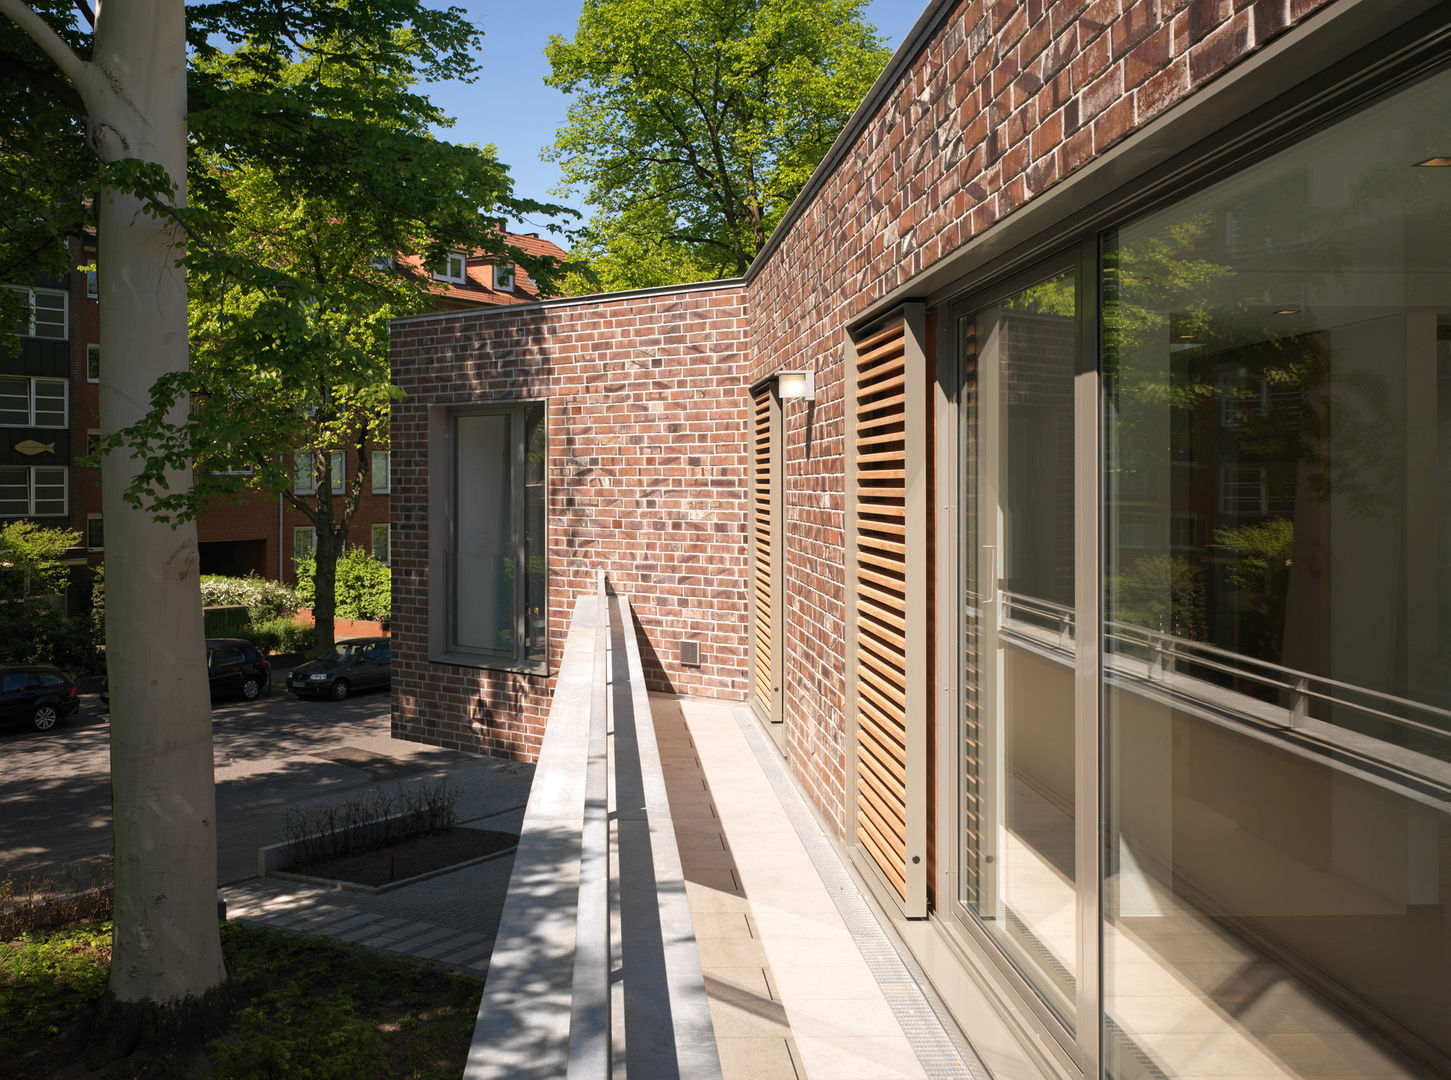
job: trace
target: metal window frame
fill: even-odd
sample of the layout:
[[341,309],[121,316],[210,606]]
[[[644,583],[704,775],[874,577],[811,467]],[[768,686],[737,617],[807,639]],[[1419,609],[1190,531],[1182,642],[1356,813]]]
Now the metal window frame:
[[[391,525],[386,522],[381,523],[374,523],[370,528],[370,546],[373,557],[383,565],[391,566]],[[381,560],[377,559],[379,529],[383,530],[384,544],[387,557]]]
[[[63,465],[21,466],[28,471],[28,493],[29,517],[59,517],[68,516],[70,512],[70,483],[69,468]],[[61,510],[53,512],[42,512],[37,509],[36,487],[38,473],[44,470],[52,470],[59,473],[61,481]]]
[[[543,495],[546,512],[543,542],[546,589],[544,601],[545,639],[550,613],[548,590],[550,560],[549,530],[550,474],[548,457],[550,419],[547,398],[522,398],[505,401],[444,404],[429,407],[429,463],[436,476],[443,469],[441,482],[430,483],[428,509],[429,531],[428,565],[429,659],[434,663],[549,676],[551,659],[547,645],[544,660],[528,660],[525,655],[528,634],[526,517],[527,511],[527,437],[525,421],[530,409],[541,409],[545,432],[546,459],[543,471]],[[504,414],[510,418],[510,505],[519,527],[515,531],[515,649],[511,656],[461,647],[453,641],[457,602],[451,565],[456,533],[459,477],[456,424],[461,417]]]
[[[391,452],[386,450],[371,450],[370,488],[372,494],[391,494]],[[381,456],[383,463],[383,469],[379,471],[378,464]],[[382,487],[379,486],[379,479],[380,471],[383,479]]]

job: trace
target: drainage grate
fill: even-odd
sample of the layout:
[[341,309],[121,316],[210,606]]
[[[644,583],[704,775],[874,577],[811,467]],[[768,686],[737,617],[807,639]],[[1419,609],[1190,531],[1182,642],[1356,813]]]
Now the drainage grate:
[[821,878],[831,892],[838,911],[854,939],[913,1050],[930,1080],[991,1080],[987,1072],[916,962],[894,947],[829,840],[825,838],[783,760],[746,709],[731,710]]

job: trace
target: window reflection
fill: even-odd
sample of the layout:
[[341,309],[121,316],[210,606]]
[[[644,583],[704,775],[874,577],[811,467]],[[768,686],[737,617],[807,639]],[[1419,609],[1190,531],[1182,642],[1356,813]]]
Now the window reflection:
[[1451,917],[1451,582],[1438,528],[1451,514],[1451,477],[1446,474],[1451,281],[1451,171],[1413,166],[1451,143],[1451,79],[1441,74],[1108,238],[1102,270],[1106,410],[1105,807],[1108,817],[1104,947],[1105,1061],[1110,1076],[1451,1076]]

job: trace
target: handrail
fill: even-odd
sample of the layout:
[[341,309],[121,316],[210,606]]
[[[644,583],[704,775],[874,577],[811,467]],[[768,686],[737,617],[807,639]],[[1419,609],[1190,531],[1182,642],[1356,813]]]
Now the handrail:
[[[1106,642],[1149,652],[1147,676],[1151,681],[1177,672],[1180,663],[1219,672],[1288,694],[1290,727],[1296,727],[1309,717],[1308,701],[1316,700],[1396,725],[1451,740],[1451,710],[1247,656],[1220,647],[1130,623],[1110,620],[1104,622]],[[1076,639],[1076,613],[1072,607],[1044,599],[1000,589],[1000,624],[1007,629],[1013,621],[1034,627],[1035,621],[1052,622],[1059,635],[1059,647],[1071,650]],[[1402,714],[1412,711],[1449,723],[1439,727]],[[1349,699],[1346,694],[1358,695],[1364,703]],[[1027,618],[1014,620],[1013,612],[1020,612]]]

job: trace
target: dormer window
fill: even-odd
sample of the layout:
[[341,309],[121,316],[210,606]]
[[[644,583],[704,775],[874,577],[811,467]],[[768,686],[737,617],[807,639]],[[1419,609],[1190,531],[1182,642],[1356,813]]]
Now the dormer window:
[[369,264],[372,269],[383,271],[390,271],[394,269],[395,262],[393,257],[385,255],[380,255],[372,257],[369,261]]
[[513,291],[514,285],[514,268],[512,263],[494,265],[493,269],[494,283],[494,289],[501,291]]
[[463,285],[467,280],[466,268],[467,264],[465,253],[461,252],[451,252],[448,256],[445,269],[434,273],[434,279]]

